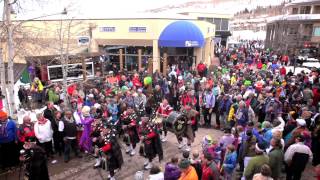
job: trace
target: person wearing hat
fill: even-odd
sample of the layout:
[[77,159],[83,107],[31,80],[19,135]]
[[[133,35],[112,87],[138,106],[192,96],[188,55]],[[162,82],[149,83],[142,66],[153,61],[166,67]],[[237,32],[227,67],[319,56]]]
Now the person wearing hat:
[[220,178],[220,172],[217,165],[213,160],[213,157],[210,153],[206,152],[205,151],[202,157],[202,180],[219,180]]
[[16,143],[18,142],[16,123],[8,117],[8,115],[5,111],[1,110],[0,111],[0,168],[4,169],[12,167],[17,164],[18,160],[18,156],[17,145]]
[[100,152],[105,154],[107,158],[106,164],[107,166],[107,171],[109,171],[108,179],[113,180],[115,180],[114,176],[115,174],[115,170],[120,169],[123,164],[123,158],[121,148],[117,140],[116,136],[117,132],[112,122],[108,121],[109,122],[103,122],[100,127],[99,129],[101,136],[100,138],[102,146],[100,149]]
[[20,161],[24,163],[26,168],[26,176],[27,176],[29,180],[50,180],[49,175],[47,161],[46,151],[42,148],[36,144],[36,140],[35,137],[29,136],[25,138],[25,141],[23,147],[24,149],[20,151],[20,158],[19,156]]
[[269,158],[265,153],[264,155],[265,149],[265,145],[262,143],[257,143],[256,142],[255,149],[256,156],[252,157],[249,161],[247,165],[244,170],[244,174],[243,174],[246,179],[252,179],[254,175],[255,174],[259,173],[261,168],[264,164],[269,164]]
[[297,135],[295,138],[295,143],[289,146],[287,150],[284,155],[284,160],[286,164],[286,168],[287,178],[285,179],[289,180],[293,179],[293,180],[302,178],[301,177],[302,173],[304,170],[308,162],[311,162],[313,155],[309,147],[303,144],[305,139],[303,135]]
[[139,113],[140,118],[141,117],[143,116],[145,112],[145,108],[147,101],[146,95],[143,94],[143,89],[141,88],[140,87],[137,91],[137,95],[138,96],[134,97],[134,102],[136,111],[140,112]]
[[91,115],[90,112],[90,107],[88,106],[84,106],[81,111],[81,114],[79,111],[79,116],[81,123],[83,126],[83,130],[79,143],[80,149],[84,150],[86,152],[90,152],[92,147],[91,146],[92,143],[90,138],[91,130],[91,124],[93,123],[94,119]]
[[190,161],[187,159],[182,159],[179,163],[179,165],[178,165],[181,171],[181,174],[178,180],[198,180],[197,172],[196,171],[194,167],[192,166],[191,165]]
[[295,143],[295,140],[297,136],[302,134],[305,131],[309,131],[306,126],[306,121],[303,119],[296,119],[296,128],[295,128],[284,138],[285,140],[286,146],[285,150],[286,149],[292,144]]

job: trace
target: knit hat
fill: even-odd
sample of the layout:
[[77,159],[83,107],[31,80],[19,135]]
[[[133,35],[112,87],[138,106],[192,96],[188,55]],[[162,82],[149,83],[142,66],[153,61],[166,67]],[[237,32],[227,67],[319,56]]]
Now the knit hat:
[[188,168],[190,164],[190,161],[187,159],[182,159],[179,164],[179,168],[184,169]]
[[8,114],[2,110],[0,110],[0,119],[4,119],[4,120],[8,118]]

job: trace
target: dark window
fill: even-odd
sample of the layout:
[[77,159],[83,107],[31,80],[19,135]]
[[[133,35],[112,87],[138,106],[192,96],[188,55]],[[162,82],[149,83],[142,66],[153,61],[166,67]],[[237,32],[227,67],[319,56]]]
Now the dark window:
[[318,6],[314,6],[314,9],[313,14],[320,14],[320,5],[316,5]]
[[298,29],[294,27],[289,27],[288,30],[288,35],[296,35],[298,33]]
[[206,19],[203,17],[198,17],[198,20],[202,20],[202,21]]
[[221,24],[221,30],[227,31],[229,26],[229,22],[228,19],[222,19]]
[[298,14],[298,8],[292,8],[292,14]]
[[207,18],[207,22],[213,23],[213,18]]
[[311,6],[301,6],[300,10],[300,14],[310,14],[311,12]]
[[146,27],[129,27],[129,32],[146,32]]
[[100,27],[100,32],[115,32],[115,27]]
[[221,30],[221,18],[214,18],[214,23],[216,26],[216,30]]

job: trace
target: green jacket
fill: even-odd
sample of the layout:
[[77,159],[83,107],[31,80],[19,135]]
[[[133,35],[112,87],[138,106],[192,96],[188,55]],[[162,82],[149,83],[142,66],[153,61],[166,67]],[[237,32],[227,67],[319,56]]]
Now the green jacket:
[[263,154],[264,155],[259,155],[254,157],[251,159],[250,160],[247,166],[248,167],[245,167],[244,175],[247,180],[248,178],[248,180],[253,178],[254,174],[259,173],[260,173],[261,166],[265,164],[269,164],[269,157]]
[[59,101],[59,97],[51,88],[48,92],[48,95],[49,101],[55,103]]
[[283,149],[272,149],[269,153],[269,164],[271,168],[272,174],[272,178],[276,179],[280,176],[281,172],[282,163],[284,160],[284,154],[282,150]]

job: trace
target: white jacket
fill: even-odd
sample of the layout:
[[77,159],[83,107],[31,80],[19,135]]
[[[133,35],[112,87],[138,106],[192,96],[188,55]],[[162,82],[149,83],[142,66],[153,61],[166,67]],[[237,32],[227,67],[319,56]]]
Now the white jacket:
[[48,119],[47,122],[45,124],[41,124],[41,125],[37,122],[35,123],[34,128],[35,135],[37,139],[38,139],[40,143],[43,143],[51,141],[53,136],[53,131],[51,125],[51,123]]

